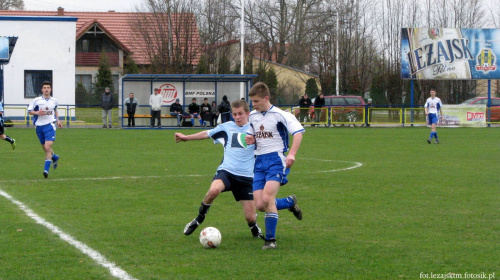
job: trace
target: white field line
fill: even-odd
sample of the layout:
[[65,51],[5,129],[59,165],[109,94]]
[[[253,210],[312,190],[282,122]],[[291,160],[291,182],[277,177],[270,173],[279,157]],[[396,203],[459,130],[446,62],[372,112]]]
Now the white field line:
[[66,233],[61,230],[56,226],[46,221],[46,220],[39,216],[29,208],[21,202],[15,199],[1,189],[0,190],[0,195],[6,198],[13,203],[18,206],[21,210],[25,212],[27,216],[31,218],[48,229],[53,233],[59,236],[60,238],[76,248],[88,256],[92,259],[98,264],[106,268],[110,271],[111,275],[119,279],[124,280],[138,280],[131,276],[125,271],[113,263],[107,260],[105,256],[96,251],[85,244],[77,240],[70,235]]
[[353,164],[353,166],[348,167],[344,168],[327,170],[316,171],[300,172],[294,172],[297,173],[328,173],[332,172],[345,171],[361,167],[363,164],[359,162],[348,161],[332,160],[319,159],[309,158],[303,158],[301,159],[308,160],[320,161],[331,162],[341,162]]
[[45,178],[29,180],[0,180],[0,183],[7,183],[28,182],[36,182],[41,181],[45,182],[50,181],[91,181],[108,180],[112,180],[135,179],[141,179],[158,178],[181,177],[194,177],[207,176],[211,174],[196,174],[194,175],[172,175],[154,176],[156,175],[148,176],[123,176],[101,177],[97,177],[75,178],[67,178],[45,179]]

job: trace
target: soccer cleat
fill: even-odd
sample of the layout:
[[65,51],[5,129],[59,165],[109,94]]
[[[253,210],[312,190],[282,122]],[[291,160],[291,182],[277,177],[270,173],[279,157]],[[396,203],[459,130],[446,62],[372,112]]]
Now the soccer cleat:
[[439,140],[436,139],[435,143],[438,144],[439,144]]
[[298,220],[302,220],[302,212],[298,205],[296,196],[294,195],[290,195],[289,198],[293,200],[293,206],[288,209],[290,211],[291,211]]
[[257,224],[254,225],[254,226],[250,228],[251,232],[253,237],[258,237],[264,240],[265,240],[265,238],[262,233],[260,228],[259,228]]
[[43,171],[43,175],[45,178],[49,178],[48,177],[49,172],[46,170]]
[[16,148],[15,139],[12,139],[12,141],[11,145],[13,150]]
[[427,139],[428,144],[431,144],[431,139]]
[[277,244],[275,239],[271,239],[269,240],[265,240],[265,243],[261,249],[264,250],[271,249],[275,249],[277,248]]
[[57,168],[58,164],[59,157],[58,156],[56,160],[53,160],[53,169],[55,170]]
[[184,229],[184,233],[185,235],[189,235],[193,233],[195,230],[200,224],[195,218],[194,220],[187,224]]

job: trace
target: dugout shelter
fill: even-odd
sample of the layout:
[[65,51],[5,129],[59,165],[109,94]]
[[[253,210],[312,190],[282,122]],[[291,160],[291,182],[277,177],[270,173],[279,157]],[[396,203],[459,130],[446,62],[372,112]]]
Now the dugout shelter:
[[[253,79],[258,76],[254,74],[243,75],[229,74],[127,74],[122,79],[122,89],[120,97],[120,104],[123,105],[130,93],[134,93],[134,97],[138,100],[139,106],[136,111],[136,127],[144,127],[148,126],[150,119],[150,112],[149,99],[151,94],[154,94],[154,89],[158,88],[163,98],[161,113],[162,121],[162,126],[176,126],[176,118],[170,116],[170,106],[178,98],[186,113],[187,108],[192,101],[192,98],[196,98],[198,106],[202,104],[204,99],[208,97],[208,103],[216,102],[217,106],[221,103],[223,96],[227,96],[229,103],[242,98],[248,101],[248,93],[253,84]],[[121,105],[122,109],[120,113],[122,128],[126,120],[126,108]]]

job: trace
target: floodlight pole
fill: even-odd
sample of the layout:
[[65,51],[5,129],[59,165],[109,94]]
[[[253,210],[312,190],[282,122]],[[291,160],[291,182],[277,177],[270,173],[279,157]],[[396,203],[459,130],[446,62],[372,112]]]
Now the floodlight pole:
[[336,25],[336,94],[338,97],[339,93],[339,26],[340,22],[339,18],[339,14],[338,9],[336,13],[337,18]]
[[[241,9],[240,30],[241,35],[240,44],[240,72],[242,76],[244,73],[244,47],[245,33],[244,12],[245,0],[241,0]],[[241,81],[240,86],[240,99],[245,97],[245,83]]]

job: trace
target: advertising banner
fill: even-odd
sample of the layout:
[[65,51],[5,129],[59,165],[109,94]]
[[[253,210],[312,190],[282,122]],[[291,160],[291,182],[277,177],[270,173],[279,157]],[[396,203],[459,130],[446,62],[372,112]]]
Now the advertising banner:
[[486,105],[443,105],[442,112],[443,110],[443,119],[438,122],[438,126],[450,126],[473,127],[486,127]]
[[181,99],[180,100],[180,104],[183,104],[183,84],[181,83],[170,82],[167,82],[163,83],[153,83],[153,92],[150,94],[154,94],[154,89],[157,88],[160,90],[160,95],[164,96],[163,97],[163,106],[168,106],[174,103],[177,98]]
[[197,100],[202,100],[205,98],[214,99],[215,97],[215,90],[211,90],[207,89],[203,90],[194,90],[186,89],[185,95],[186,99],[192,100],[190,99],[195,98],[199,99]]
[[500,79],[500,70],[498,66],[497,60],[500,56],[500,29],[430,28],[402,28],[401,49],[401,77],[404,79],[434,79],[453,80],[476,79]]

